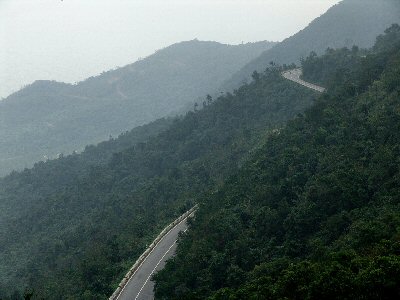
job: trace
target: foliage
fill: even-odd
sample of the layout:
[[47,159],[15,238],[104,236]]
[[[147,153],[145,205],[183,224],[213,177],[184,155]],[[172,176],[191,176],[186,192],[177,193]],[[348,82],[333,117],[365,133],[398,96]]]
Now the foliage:
[[[198,196],[206,190],[216,188],[240,165],[244,163],[263,138],[311,105],[315,97],[315,93],[285,80],[280,75],[281,69],[274,67],[259,75],[255,81],[229,94],[214,99],[206,98],[206,106],[197,112],[189,112],[185,116],[148,125],[97,146],[87,147],[84,153],[61,157],[60,159],[36,164],[35,168],[13,173],[0,181],[0,277],[5,289],[28,286],[34,288],[38,295],[51,299],[104,299],[110,295],[126,271],[148,244],[163,227],[194,204]],[[151,132],[160,134],[151,137]]]
[[228,90],[239,85],[245,80],[249,79],[254,70],[261,70],[267,66],[271,61],[280,64],[285,64],[298,63],[312,51],[314,51],[318,54],[323,54],[327,48],[339,48],[346,47],[351,48],[354,44],[362,48],[370,48],[374,43],[376,36],[380,34],[388,27],[394,23],[400,23],[400,5],[398,0],[385,0],[375,1],[353,0],[344,0],[339,3],[328,10],[326,13],[312,21],[307,27],[268,50],[265,51],[259,56],[248,63],[230,79],[224,83],[223,87]]
[[209,92],[216,92],[222,82],[246,63],[274,44],[262,42],[231,46],[217,43],[193,40],[176,44],[160,50],[148,57],[127,66],[106,72],[73,85],[42,80],[38,81],[11,95],[0,103],[0,176],[4,176],[13,170],[20,170],[47,158],[56,158],[58,153],[71,153],[75,150],[81,152],[86,145],[106,140],[110,135],[115,136],[127,130],[152,121],[189,110],[193,100]]
[[393,54],[397,51],[397,46],[400,42],[397,33],[399,30],[399,25],[395,24],[386,30],[384,35],[378,36],[377,42],[370,52],[362,50],[355,46],[350,50],[346,48],[335,50],[328,48],[324,56],[318,57],[314,51],[306,58],[302,60],[303,77],[307,80],[321,84],[325,86],[332,91],[339,87],[347,89],[347,93],[354,94],[365,92],[370,86],[372,82],[378,79],[383,70],[389,67],[392,63]]
[[[350,92],[345,80],[332,81],[331,88],[309,109],[275,134],[268,137],[265,143],[239,171],[216,190],[203,196],[195,219],[179,244],[176,257],[167,263],[166,268],[156,275],[156,298],[161,299],[396,299],[400,296],[400,87],[400,27],[395,24],[377,39],[377,43],[364,60],[354,56],[352,75],[359,94]],[[338,49],[335,53],[328,52],[327,57],[308,60],[309,64],[330,61],[333,57],[345,62],[349,50]],[[326,74],[337,72],[333,64],[324,64]],[[366,69],[371,71],[368,79],[365,74]]]

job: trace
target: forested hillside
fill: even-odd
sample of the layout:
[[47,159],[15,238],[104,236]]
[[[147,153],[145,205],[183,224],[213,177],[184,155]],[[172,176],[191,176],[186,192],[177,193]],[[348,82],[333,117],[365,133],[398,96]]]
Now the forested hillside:
[[248,80],[254,70],[262,70],[268,66],[271,61],[278,64],[284,64],[299,63],[301,58],[307,56],[312,51],[322,55],[327,48],[337,48],[346,47],[351,48],[354,44],[361,48],[369,48],[374,44],[375,38],[387,28],[394,23],[400,23],[400,2],[397,0],[343,0],[343,1],[329,9],[326,13],[311,22],[308,26],[291,37],[286,39],[269,50],[264,51],[261,55],[250,62],[245,66],[223,85],[223,90],[229,90],[238,86],[245,80]]
[[[304,79],[313,82],[323,85],[332,91],[344,85],[350,90],[355,93],[359,93],[371,82],[371,78],[375,78],[379,74],[392,63],[390,56],[382,56],[378,59],[365,61],[365,58],[368,53],[367,50],[355,46],[350,49],[346,48],[336,49],[327,49],[324,56],[319,56],[314,52],[301,61],[301,65]],[[398,25],[394,25],[393,29],[378,37],[377,43],[372,48],[374,52],[379,52],[386,49],[382,45],[386,46],[392,43],[394,48],[397,41],[396,36],[396,29]]]
[[191,111],[182,117],[150,124],[95,147],[87,147],[84,153],[67,156],[52,161],[37,163],[34,168],[12,173],[0,181],[0,290],[4,292],[27,286],[34,289],[36,294],[47,299],[107,299],[126,271],[156,234],[167,224],[196,202],[197,197],[206,190],[218,186],[239,166],[244,163],[263,138],[311,105],[317,94],[285,80],[280,76],[281,69],[276,66],[262,74],[253,73],[254,82],[243,86],[232,94],[227,94],[216,99],[208,98],[195,112]]
[[311,108],[265,139],[265,142],[241,169],[221,186],[212,190],[200,200],[200,207],[190,228],[183,236],[177,250],[177,255],[156,277],[156,298],[162,299],[398,299],[400,295],[400,61],[400,27],[395,24],[377,39],[377,44],[365,55],[349,55],[353,50],[330,50],[326,56],[306,60],[310,70],[313,63],[331,62],[334,57],[338,63],[353,58],[354,62],[347,64],[347,69],[335,68],[335,64],[323,64],[327,69],[319,71],[329,79],[331,88],[319,98]]
[[115,136],[125,131],[159,118],[186,111],[192,107],[197,98],[216,91],[222,82],[263,51],[271,47],[274,43],[262,42],[231,46],[217,43],[193,40],[176,44],[158,51],[152,55],[127,66],[106,72],[74,85],[42,80],[38,81],[0,101],[0,177],[14,169],[18,170],[27,167],[31,167],[33,163],[48,158],[54,158],[60,153],[70,154],[75,150],[80,151],[87,145],[108,139],[110,135]]

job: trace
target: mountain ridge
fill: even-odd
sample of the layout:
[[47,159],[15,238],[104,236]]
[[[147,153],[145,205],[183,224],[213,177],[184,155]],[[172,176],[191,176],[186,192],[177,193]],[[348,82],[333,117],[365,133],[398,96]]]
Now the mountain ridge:
[[96,146],[89,146],[83,153],[63,156],[58,159],[35,164],[34,168],[12,173],[0,180],[0,260],[5,261],[0,267],[0,291],[4,287],[29,285],[45,298],[59,299],[64,295],[78,296],[85,292],[93,299],[104,299],[111,294],[125,272],[163,227],[192,206],[196,198],[207,188],[218,186],[230,172],[242,164],[264,136],[268,136],[272,130],[311,105],[316,94],[281,78],[279,69],[271,69],[250,85],[243,86],[237,93],[220,96],[195,112],[191,111],[184,116],[171,120],[159,121],[159,125],[152,123],[121,136]]
[[312,50],[319,54],[323,54],[328,47],[337,48],[346,47],[350,48],[354,45],[363,48],[369,48],[374,44],[375,38],[387,28],[394,23],[400,23],[400,3],[395,0],[385,0],[379,1],[369,0],[365,1],[361,0],[343,0],[329,9],[326,13],[315,19],[307,26],[295,34],[279,43],[270,49],[265,51],[258,57],[244,66],[241,70],[236,73],[221,86],[222,90],[230,91],[235,88],[243,82],[250,80],[251,75],[254,70],[261,71],[268,66],[271,62],[279,64],[289,64],[294,63],[299,64],[301,59],[306,57]]
[[214,42],[188,41],[172,45],[160,50],[146,58],[129,65],[91,77],[74,85],[53,81],[40,80],[11,95],[0,102],[0,138],[3,142],[0,146],[0,177],[12,170],[31,166],[35,162],[42,160],[46,157],[53,158],[59,153],[71,153],[76,150],[81,151],[86,145],[100,142],[136,126],[142,125],[158,118],[172,115],[192,109],[195,100],[217,90],[222,81],[264,50],[274,44],[269,42],[262,42],[233,46]]
[[387,29],[377,40],[376,46],[366,52],[356,48],[331,50],[319,57],[312,54],[303,61],[306,78],[324,74],[331,86],[310,108],[290,121],[273,135],[269,136],[249,160],[222,185],[201,197],[195,219],[178,244],[177,253],[155,277],[155,299],[205,299],[212,300],[235,299],[370,299],[377,300],[398,298],[400,291],[400,135],[400,26],[396,24]]

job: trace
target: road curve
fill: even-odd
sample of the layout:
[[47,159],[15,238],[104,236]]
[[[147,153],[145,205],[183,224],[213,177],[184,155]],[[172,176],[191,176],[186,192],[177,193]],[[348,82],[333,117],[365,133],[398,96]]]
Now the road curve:
[[118,300],[144,300],[153,299],[154,295],[153,293],[154,283],[150,280],[153,274],[164,267],[167,260],[175,253],[176,247],[176,243],[179,233],[187,230],[187,223],[186,223],[188,216],[172,228],[157,244],[133,274],[122,290],[116,298]]
[[319,86],[305,81],[299,78],[302,74],[302,71],[299,67],[298,69],[294,69],[286,71],[282,73],[282,76],[287,79],[297,83],[306,87],[314,90],[321,93],[325,91],[325,88]]

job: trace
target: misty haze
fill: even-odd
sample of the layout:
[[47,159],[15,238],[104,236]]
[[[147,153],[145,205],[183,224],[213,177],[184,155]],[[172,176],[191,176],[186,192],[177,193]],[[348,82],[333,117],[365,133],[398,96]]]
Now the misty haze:
[[400,2],[396,0],[136,0],[132,1],[86,0],[0,0],[0,300],[39,299],[210,299],[400,299]]

